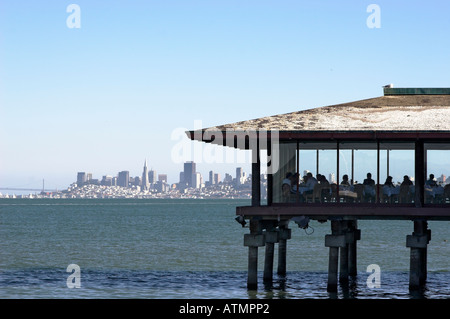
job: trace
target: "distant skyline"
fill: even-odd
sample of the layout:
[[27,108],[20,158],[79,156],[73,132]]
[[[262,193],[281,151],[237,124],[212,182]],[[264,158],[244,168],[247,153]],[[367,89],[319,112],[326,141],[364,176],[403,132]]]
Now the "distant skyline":
[[[450,87],[450,40],[444,36],[450,29],[450,1],[294,1],[239,1],[235,0],[201,1],[30,1],[0,1],[0,187],[40,188],[45,178],[46,187],[63,189],[73,181],[78,171],[92,172],[97,177],[129,169],[131,176],[141,176],[143,159],[148,160],[148,167],[167,174],[170,183],[177,182],[182,161],[194,160],[204,177],[212,170],[223,175],[240,167],[250,173],[250,162],[212,163],[196,161],[195,154],[178,162],[174,161],[172,150],[182,140],[195,148],[196,143],[174,133],[192,129],[198,121],[205,127],[328,105],[381,96],[383,85],[392,83],[397,87]],[[66,11],[70,3],[79,5],[80,27],[70,28],[67,21],[71,13]],[[371,28],[368,22],[370,3],[380,7],[380,26]]]
[[[146,185],[148,189],[151,182],[148,178],[150,172],[156,174],[154,183],[159,180],[159,176],[167,177],[167,174],[154,168],[148,168],[147,161],[145,161],[140,173],[135,174],[126,169],[118,172],[111,172],[105,175],[99,176],[94,172],[78,171],[72,183],[83,183],[89,180],[88,176],[92,179],[101,182],[104,177],[116,177],[117,179],[118,186],[126,186],[125,179],[120,184],[120,175],[126,173],[129,181],[129,179],[139,178],[140,185]],[[218,177],[218,182],[223,181],[227,174],[235,178],[237,177],[237,170],[240,169],[241,175],[248,177],[251,173],[242,169],[242,167],[236,167],[233,171],[229,171],[224,174],[217,173],[217,171],[211,170],[205,174],[198,170],[197,162],[189,161],[182,164],[179,173],[178,171],[176,182],[170,182],[167,180],[167,184],[187,183],[185,184],[189,187],[199,188],[192,184],[192,179],[194,174],[199,173],[204,183],[209,181],[211,172]],[[147,183],[143,180],[146,175],[147,177]],[[190,175],[186,173],[190,171]]]

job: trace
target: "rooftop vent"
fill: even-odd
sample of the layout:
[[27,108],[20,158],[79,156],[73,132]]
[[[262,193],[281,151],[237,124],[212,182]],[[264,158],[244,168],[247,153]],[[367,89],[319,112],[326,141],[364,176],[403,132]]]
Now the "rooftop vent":
[[392,84],[384,86],[383,87],[385,96],[394,95],[450,95],[450,88],[393,88]]

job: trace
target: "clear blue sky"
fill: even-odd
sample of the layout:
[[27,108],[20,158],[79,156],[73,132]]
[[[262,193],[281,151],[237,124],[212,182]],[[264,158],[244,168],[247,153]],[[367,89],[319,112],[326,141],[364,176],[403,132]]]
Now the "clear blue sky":
[[[75,180],[77,171],[91,172],[95,178],[129,169],[131,177],[141,175],[144,159],[159,173],[168,173],[169,182],[176,182],[183,165],[172,160],[172,148],[181,141],[170,138],[175,130],[194,128],[194,121],[201,121],[205,127],[383,95],[381,85],[392,83],[397,87],[450,87],[450,1],[260,1],[192,1],[188,0],[178,1],[10,1],[0,0],[0,187],[40,187],[44,177],[49,188],[65,188]],[[226,165],[202,163],[196,166],[206,180],[209,169],[222,173],[235,173],[234,167],[241,166],[248,172],[250,167],[239,163]],[[72,3],[78,4],[81,10],[81,28],[68,28],[66,7]],[[379,5],[381,12],[381,28],[368,28],[366,21],[370,14],[366,10],[370,3]]]

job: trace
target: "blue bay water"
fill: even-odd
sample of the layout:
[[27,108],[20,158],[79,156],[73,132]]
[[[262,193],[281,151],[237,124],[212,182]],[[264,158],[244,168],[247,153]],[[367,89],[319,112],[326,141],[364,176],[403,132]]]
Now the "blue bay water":
[[[324,245],[324,236],[330,233],[330,223],[311,222],[307,232],[291,222],[292,239],[288,241],[287,262],[287,276],[280,278],[275,273],[272,287],[263,286],[261,272],[258,291],[247,291],[246,285],[248,249],[243,246],[243,235],[249,231],[235,222],[235,207],[249,205],[249,200],[137,199],[68,199],[64,200],[38,199],[0,199],[0,298],[232,298],[421,298],[450,298],[450,235],[449,222],[429,222],[432,238],[428,247],[428,277],[425,290],[418,294],[410,294],[408,287],[410,250],[405,245],[407,235],[413,233],[412,221],[359,221],[358,226],[361,230],[361,239],[358,243],[358,276],[350,282],[349,289],[340,288],[337,295],[326,293],[328,250]],[[372,263],[381,267],[381,288],[369,289],[366,283],[369,274],[366,270]],[[71,263],[80,266],[80,288],[68,289],[66,280],[70,274],[66,269]],[[259,270],[263,270],[264,248],[259,250]]]

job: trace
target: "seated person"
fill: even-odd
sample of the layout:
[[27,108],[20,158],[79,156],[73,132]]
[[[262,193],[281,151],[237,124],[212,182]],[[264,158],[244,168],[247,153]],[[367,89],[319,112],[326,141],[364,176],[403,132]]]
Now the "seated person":
[[375,182],[372,178],[372,177],[371,173],[367,173],[367,178],[363,180],[363,185],[371,186],[375,186]]
[[402,203],[410,203],[412,200],[412,193],[411,189],[410,189],[413,184],[408,175],[403,176],[403,180],[400,186],[399,195],[399,202]]
[[318,174],[318,182],[325,187],[328,187],[330,185],[329,182],[324,175]]
[[392,176],[388,176],[386,179],[385,184],[384,182],[384,186],[392,187],[393,188],[395,187],[392,181]]
[[409,178],[408,175],[405,175],[401,184],[401,186],[405,186],[405,185],[409,186],[414,184],[413,183]]
[[376,192],[375,189],[375,182],[372,178],[372,177],[371,173],[367,173],[367,177],[368,178],[364,179],[363,184],[364,185],[363,192],[364,200],[368,202],[373,202],[375,199]]
[[318,183],[317,179],[313,177],[312,173],[308,172],[306,176],[307,179],[305,185],[307,188],[307,192],[311,191],[312,192],[314,188],[314,186]]
[[330,183],[329,182],[324,175],[318,174],[318,182],[320,183],[321,187],[320,191],[320,195],[322,202],[325,198],[329,198],[331,195]]
[[290,185],[288,186],[291,187],[291,181],[293,174],[290,172],[288,172],[282,182],[282,185],[286,184]]
[[425,182],[425,186],[432,187],[436,187],[438,186],[435,180],[434,179],[434,174],[430,174],[429,177],[429,179]]
[[293,174],[289,172],[286,175],[285,179],[283,179],[282,184],[282,192],[283,196],[285,196],[287,201],[290,192],[291,194],[292,186],[292,178]]
[[[299,179],[299,175],[298,173],[294,173],[291,178],[291,185],[292,193],[296,193],[300,191],[301,194],[302,188],[302,183]],[[301,188],[297,189],[298,185]]]
[[350,186],[349,180],[348,179],[348,175],[346,174],[347,175],[343,175],[343,179],[340,185]]

